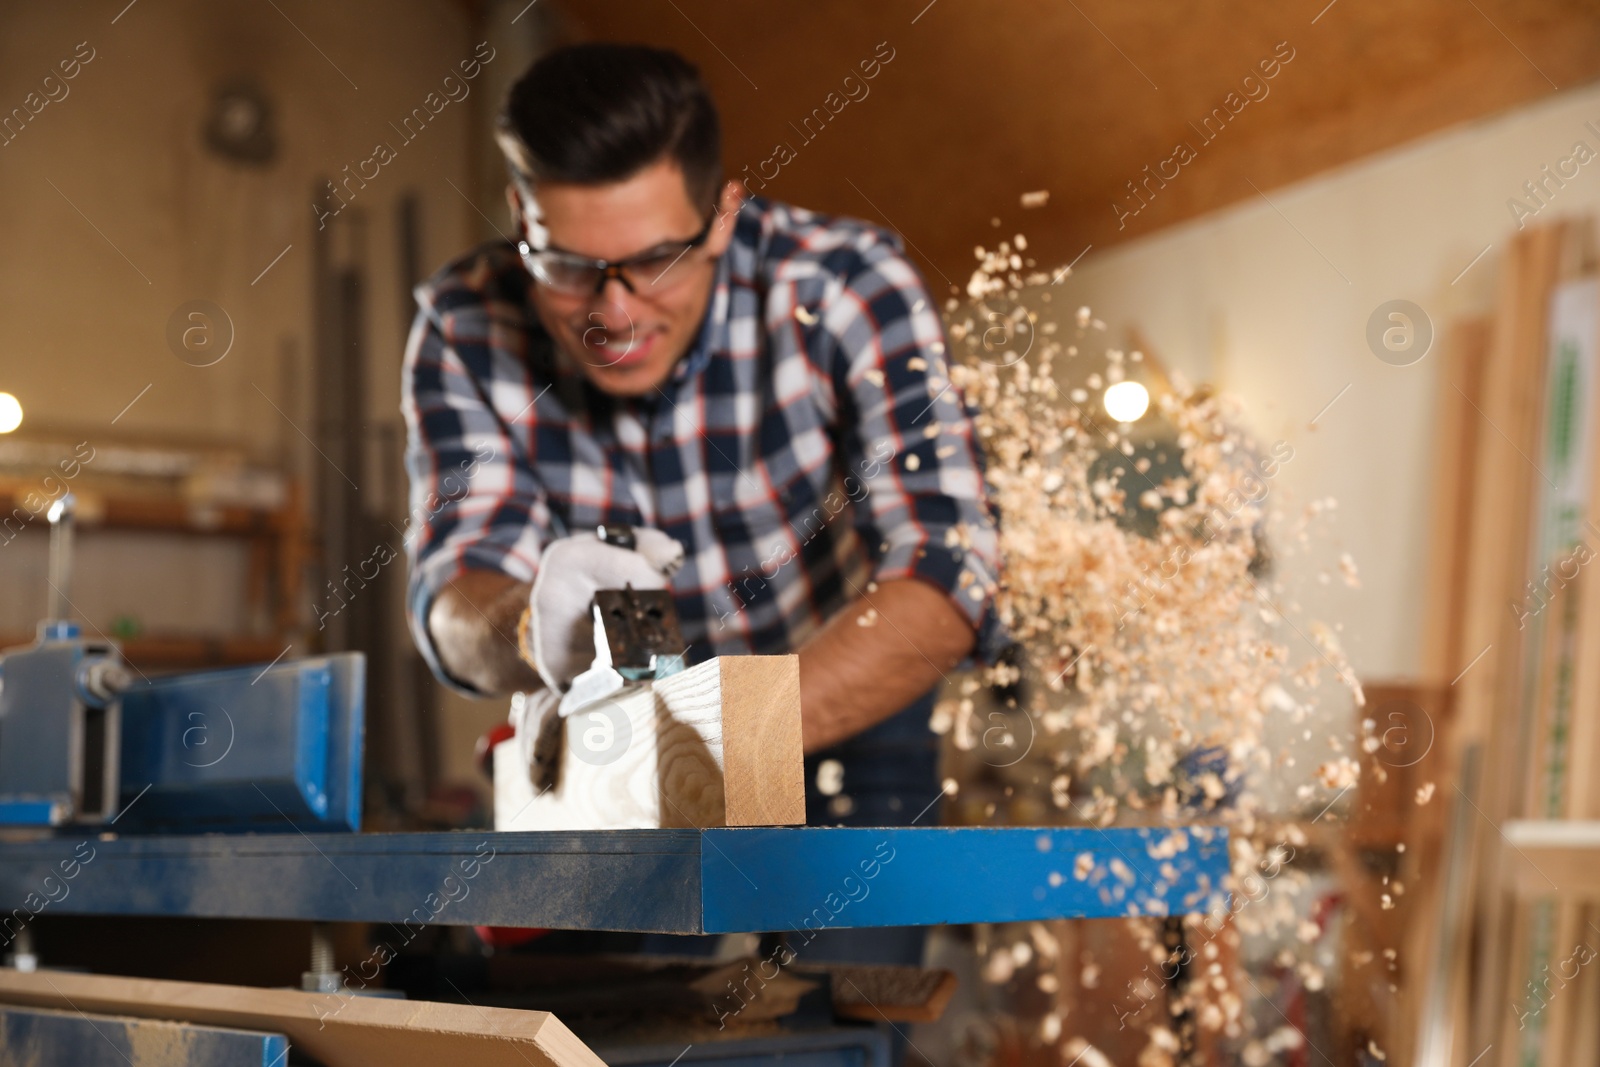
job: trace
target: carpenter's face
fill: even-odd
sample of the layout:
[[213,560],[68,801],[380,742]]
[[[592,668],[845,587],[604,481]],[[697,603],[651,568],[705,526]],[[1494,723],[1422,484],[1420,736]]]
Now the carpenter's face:
[[[614,395],[635,396],[655,391],[695,342],[709,302],[716,260],[728,245],[739,200],[738,186],[727,184],[717,205],[692,203],[679,165],[664,159],[615,184],[589,185],[547,182],[538,186],[531,201],[508,191],[526,232],[544,237],[529,243],[550,253],[536,258],[543,267],[535,272],[534,305],[545,329],[597,388]],[[620,276],[597,273],[585,260],[624,261]],[[702,244],[686,249],[685,245],[705,231]]]

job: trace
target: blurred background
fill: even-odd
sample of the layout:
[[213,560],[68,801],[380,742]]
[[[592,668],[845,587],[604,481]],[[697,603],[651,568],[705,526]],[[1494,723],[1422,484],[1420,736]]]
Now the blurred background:
[[[491,121],[506,86],[542,51],[575,40],[623,40],[675,47],[698,65],[722,108],[726,170],[762,195],[895,229],[935,294],[964,297],[977,250],[1023,234],[1059,314],[1086,305],[1117,345],[1140,349],[1166,372],[1238,397],[1252,437],[1293,447],[1275,487],[1292,508],[1334,500],[1329,549],[1359,565],[1359,582],[1327,581],[1326,562],[1284,565],[1296,605],[1334,626],[1369,699],[1322,702],[1314,730],[1284,729],[1275,745],[1316,747],[1374,717],[1385,740],[1358,788],[1305,794],[1316,760],[1291,761],[1268,787],[1279,818],[1303,827],[1291,938],[1308,947],[1286,967],[1274,943],[1252,949],[1266,1018],[1246,1062],[1408,1062],[1426,1009],[1460,1027],[1449,1055],[1463,1065],[1488,1044],[1553,1064],[1597,1047],[1600,987],[1586,972],[1554,995],[1550,968],[1597,934],[1576,873],[1543,905],[1498,879],[1496,855],[1536,862],[1535,844],[1504,845],[1508,819],[1589,818],[1590,700],[1579,584],[1540,569],[1572,540],[1540,548],[1540,514],[1588,515],[1587,458],[1558,480],[1546,475],[1551,429],[1587,457],[1596,305],[1592,292],[1552,320],[1555,293],[1594,275],[1588,216],[1600,199],[1600,9],[1574,0],[1355,0],[1181,4],[948,0],[740,4],[727,0],[112,1],[11,7],[0,18],[0,496],[0,647],[25,643],[46,607],[46,538],[33,506],[66,471],[82,517],[72,606],[144,671],[268,662],[283,655],[361,649],[369,656],[368,828],[487,826],[487,787],[473,761],[477,738],[506,717],[505,702],[464,700],[433,683],[402,622],[406,509],[399,371],[417,283],[453,255],[510,229]],[[968,980],[945,1020],[916,1042],[932,1063],[1074,1062],[1071,1041],[1108,1019],[1134,972],[1084,960],[1142,960],[1133,940],[1090,928],[1052,932],[1048,956],[1027,928],[947,931],[937,949]],[[1053,814],[1016,793],[999,760],[952,748],[950,770],[963,787],[946,820],[1038,822]],[[1558,418],[1545,402],[1555,335],[1576,351]],[[1565,594],[1546,646],[1524,645],[1525,620]],[[1518,1021],[1532,991],[1551,1007],[1532,1046]],[[1145,1063],[1143,1037],[1109,1060]]]

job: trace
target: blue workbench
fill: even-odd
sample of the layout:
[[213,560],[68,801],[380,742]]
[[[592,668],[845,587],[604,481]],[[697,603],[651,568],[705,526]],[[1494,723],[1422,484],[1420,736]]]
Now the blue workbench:
[[677,933],[718,933],[1199,913],[1226,906],[1227,836],[1222,828],[1152,829],[1036,828],[819,828],[815,827],[583,832],[208,835],[196,836],[48,836],[0,841],[0,920],[19,908],[25,913],[210,917],[392,923],[398,926],[486,925]]

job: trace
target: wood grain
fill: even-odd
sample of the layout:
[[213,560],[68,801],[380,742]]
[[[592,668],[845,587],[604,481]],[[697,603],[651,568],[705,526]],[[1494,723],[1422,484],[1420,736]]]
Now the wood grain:
[[715,658],[567,720],[559,785],[536,797],[516,744],[503,744],[495,750],[496,828],[500,830],[571,830],[804,824],[805,813],[797,656],[742,656]]
[[[799,825],[805,822],[802,738],[800,728],[800,694],[797,656],[777,657],[728,657],[720,659],[725,773],[726,825]],[[776,714],[777,709],[792,709],[792,714]]]

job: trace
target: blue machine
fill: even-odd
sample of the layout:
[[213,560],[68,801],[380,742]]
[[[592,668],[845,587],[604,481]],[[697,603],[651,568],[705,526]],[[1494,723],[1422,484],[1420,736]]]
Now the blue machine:
[[130,831],[202,832],[209,831],[292,831],[354,832],[360,830],[365,657],[356,652],[288,662],[265,668],[226,669],[158,678],[124,691],[121,703],[121,774],[118,827]]
[[0,657],[0,825],[57,825],[72,821],[105,821],[115,814],[119,744],[119,692],[126,683],[126,672],[115,644],[83,641],[74,623],[56,621],[41,623],[36,644]]
[[252,667],[148,678],[131,671],[114,641],[85,639],[76,623],[65,620],[74,504],[69,493],[50,509],[52,618],[40,624],[36,643],[0,656],[0,826],[116,825],[119,831],[357,831],[360,825],[364,712],[364,656],[352,653]]
[[183,1062],[210,1067],[284,1067],[290,1047],[284,1035],[197,1024],[12,1006],[0,1011],[0,1047],[7,1063],[70,1064],[76,1067],[123,1067],[147,1056],[149,1049],[157,1048],[183,1055]]

